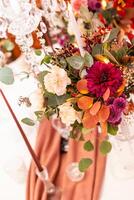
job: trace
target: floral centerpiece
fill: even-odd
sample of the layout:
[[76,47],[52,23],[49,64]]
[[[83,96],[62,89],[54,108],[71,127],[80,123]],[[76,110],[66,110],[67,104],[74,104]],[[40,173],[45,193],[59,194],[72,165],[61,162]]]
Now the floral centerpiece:
[[[113,28],[103,24],[103,27],[99,27],[98,30],[91,34],[83,36],[85,56],[81,56],[78,48],[72,44],[68,44],[61,49],[56,49],[54,53],[45,56],[42,61],[42,64],[46,69],[39,73],[37,76],[44,95],[45,103],[44,111],[38,111],[35,113],[38,119],[42,118],[44,115],[52,119],[54,114],[55,114],[68,129],[67,136],[79,140],[84,140],[84,135],[90,132],[97,127],[99,128],[99,134],[102,134],[103,139],[101,144],[100,149],[103,154],[109,153],[112,147],[110,142],[108,140],[108,134],[116,135],[118,131],[118,127],[122,120],[122,116],[126,115],[130,112],[133,112],[133,103],[129,94],[133,92],[133,80],[134,82],[133,73],[133,41],[130,43],[125,41],[124,39],[120,47],[118,43],[120,28]],[[88,151],[93,150],[93,144],[89,141],[85,141],[84,148]],[[92,161],[82,159],[79,164],[81,172],[86,169],[80,164],[84,161],[91,165]]]
[[[109,140],[109,135],[116,135],[118,132],[118,128],[122,120],[122,116],[134,111],[134,106],[130,94],[134,92],[134,60],[133,56],[134,52],[133,44],[134,46],[132,26],[128,35],[121,25],[117,27],[117,20],[124,18],[120,14],[119,9],[122,9],[118,1],[114,1],[114,11],[111,7],[111,1],[77,1],[73,0],[71,5],[68,1],[65,8],[67,11],[69,20],[68,25],[71,21],[71,27],[74,27],[73,33],[76,37],[76,42],[64,44],[63,48],[53,49],[53,52],[46,52],[40,64],[35,66],[35,62],[30,66],[36,69],[32,75],[36,78],[44,98],[44,102],[43,109],[35,112],[35,115],[39,121],[46,116],[54,122],[59,119],[58,125],[61,127],[57,130],[63,130],[62,135],[63,136],[68,139],[70,137],[77,140],[84,140],[84,148],[86,151],[90,151],[94,149],[93,145],[90,140],[86,141],[84,136],[91,133],[94,129],[98,128],[98,134],[102,135],[102,140],[100,146],[100,151],[105,155],[111,151],[112,146]],[[79,169],[82,173],[92,164],[92,160],[89,158],[82,158],[79,164]],[[21,121],[30,125],[34,125],[36,120],[25,118]],[[79,32],[77,25],[79,18],[81,18],[80,25],[82,31]],[[76,12],[77,22],[76,23],[72,10]],[[35,52],[39,57],[42,53],[42,51]],[[26,49],[25,54],[29,53],[31,51]],[[120,34],[123,29],[123,38]],[[110,17],[108,11],[110,8]],[[43,42],[43,51],[45,46]],[[22,45],[23,49],[25,50],[24,46]]]

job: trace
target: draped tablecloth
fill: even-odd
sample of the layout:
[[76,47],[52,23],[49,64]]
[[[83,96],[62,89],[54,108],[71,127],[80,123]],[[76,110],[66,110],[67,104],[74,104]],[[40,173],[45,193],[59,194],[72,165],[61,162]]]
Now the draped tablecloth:
[[[99,197],[101,189],[105,168],[105,160],[106,160],[105,156],[101,155],[99,151],[99,143],[100,141],[98,137],[97,130],[87,136],[91,141],[95,147],[94,151],[90,152],[86,152],[83,148],[83,141],[76,141],[72,139],[69,140],[69,152],[61,154],[60,152],[61,136],[53,128],[50,122],[46,119],[41,122],[38,134],[36,144],[36,152],[39,158],[42,165],[47,166],[51,181],[59,188],[61,189],[61,196],[50,198],[56,200],[56,199],[69,200],[99,200]],[[37,177],[35,164],[32,161],[30,168],[27,183],[27,195],[26,200],[44,200],[48,199],[45,192],[44,185],[41,180]],[[72,182],[69,178],[66,173],[66,167],[72,162],[78,162],[82,158],[86,157],[92,158],[93,162],[89,169],[86,173],[83,179],[79,182]]]

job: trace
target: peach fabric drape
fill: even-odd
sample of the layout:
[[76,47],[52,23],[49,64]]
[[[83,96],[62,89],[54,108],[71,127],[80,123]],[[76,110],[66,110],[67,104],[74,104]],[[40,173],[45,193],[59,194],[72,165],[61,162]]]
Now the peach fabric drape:
[[[97,131],[93,132],[92,134],[88,134],[87,137],[91,140],[95,147],[95,150],[91,152],[86,152],[83,148],[83,141],[78,142],[70,138],[69,145],[69,152],[61,154],[60,149],[61,138],[59,134],[54,130],[49,121],[46,119],[42,121],[40,126],[39,131],[37,138],[36,151],[42,165],[47,166],[49,173],[51,179],[56,186],[62,190],[61,194],[58,198],[54,197],[51,199],[56,200],[99,200],[99,197],[103,180],[104,173],[105,169],[105,164],[106,158],[100,154],[98,147],[100,141],[98,137]],[[42,181],[36,176],[36,168],[34,163],[32,161],[29,171],[27,183],[27,187],[26,200],[45,200],[50,199],[46,195]],[[72,162],[78,162],[82,158],[86,158],[84,157],[88,157],[93,159],[93,164],[92,164],[82,180],[83,181],[77,182],[72,182],[68,177],[65,171],[66,167]]]

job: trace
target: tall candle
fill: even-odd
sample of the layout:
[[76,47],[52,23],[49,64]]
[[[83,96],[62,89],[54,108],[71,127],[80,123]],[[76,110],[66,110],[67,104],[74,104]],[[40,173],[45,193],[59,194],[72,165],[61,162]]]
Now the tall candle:
[[38,158],[31,146],[21,126],[17,118],[10,105],[6,97],[1,89],[0,90],[0,94],[1,94],[3,98],[5,103],[6,103],[6,105],[8,108],[18,128],[21,134],[28,149],[37,167],[39,171],[39,172],[43,171],[43,167],[42,167]]
[[76,20],[74,15],[72,7],[70,3],[68,3],[69,18],[72,28],[73,31],[77,42],[78,47],[80,51],[81,56],[83,57],[85,54],[85,52],[83,48],[83,44],[80,31]]

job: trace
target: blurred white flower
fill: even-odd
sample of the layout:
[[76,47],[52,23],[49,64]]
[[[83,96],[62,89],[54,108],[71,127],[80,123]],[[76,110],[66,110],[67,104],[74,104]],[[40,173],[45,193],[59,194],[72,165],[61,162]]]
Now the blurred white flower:
[[72,124],[77,120],[78,122],[82,121],[80,120],[81,116],[81,113],[76,111],[71,105],[70,102],[67,102],[63,104],[58,107],[59,109],[59,117],[60,117],[62,122],[65,124],[67,125],[65,126],[70,126]]
[[29,97],[29,99],[32,105],[31,107],[33,111],[35,111],[42,110],[44,101],[43,94],[42,90],[40,89],[38,89],[32,93],[31,94]]
[[71,84],[71,80],[70,79],[67,75],[67,72],[63,69],[56,66],[53,66],[51,70],[44,78],[44,84],[47,91],[49,92],[57,95],[60,96],[66,93],[66,89],[67,85]]

